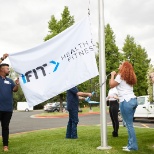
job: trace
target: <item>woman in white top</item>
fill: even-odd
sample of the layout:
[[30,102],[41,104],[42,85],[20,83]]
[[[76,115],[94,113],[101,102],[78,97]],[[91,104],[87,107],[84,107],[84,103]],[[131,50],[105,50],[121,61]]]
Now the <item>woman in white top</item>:
[[134,94],[133,89],[133,85],[135,85],[137,81],[135,73],[133,68],[131,64],[127,61],[124,61],[119,67],[119,71],[117,76],[115,78],[116,73],[115,71],[111,72],[111,77],[110,84],[111,88],[116,87],[118,91],[118,95],[120,103],[120,110],[123,118],[126,123],[126,127],[128,131],[128,143],[126,147],[123,147],[124,152],[125,151],[138,150],[138,148],[135,131],[133,125],[133,119],[134,115],[137,105],[137,100],[135,95]]
[[108,93],[107,100],[108,102],[109,100],[109,109],[110,117],[112,122],[113,128],[112,136],[114,137],[118,137],[118,131],[119,127],[118,114],[119,109],[118,96],[118,92],[116,88],[116,87],[112,88],[111,88]]

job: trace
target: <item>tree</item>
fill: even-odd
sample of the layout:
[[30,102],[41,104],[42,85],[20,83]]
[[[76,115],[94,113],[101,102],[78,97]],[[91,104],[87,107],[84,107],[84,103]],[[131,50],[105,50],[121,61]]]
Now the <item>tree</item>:
[[125,60],[129,60],[132,64],[134,68],[135,72],[137,76],[137,84],[138,85],[134,86],[134,91],[137,96],[146,95],[147,95],[148,91],[146,90],[148,89],[147,74],[149,67],[150,63],[150,59],[148,59],[148,56],[144,48],[141,47],[141,45],[137,45],[135,42],[134,38],[129,35],[126,36],[125,42],[123,47],[124,57]]
[[[51,19],[48,23],[49,33],[44,39],[44,41],[46,41],[52,38],[66,29],[74,24],[75,20],[74,22],[74,16],[71,16],[70,14],[70,10],[69,12],[68,7],[65,6],[63,11],[61,15],[61,19],[58,21],[53,14],[51,17]],[[62,111],[62,102],[64,101],[65,97],[65,93],[62,93],[60,94],[53,99],[56,99],[60,101],[60,111]]]
[[53,14],[51,17],[51,19],[48,23],[49,33],[44,39],[46,41],[50,39],[51,38],[52,38],[66,29],[74,24],[75,20],[74,22],[74,16],[71,16],[69,10],[67,9],[69,8],[65,6],[62,14],[61,15],[61,19],[58,21]]
[[[105,50],[106,66],[106,75],[110,74],[111,71],[117,70],[117,69],[119,65],[120,60],[121,62],[122,56],[118,50],[118,47],[116,45],[115,36],[113,31],[109,24],[107,24],[105,28]],[[107,92],[109,89],[109,79],[107,79],[106,83],[107,87]]]

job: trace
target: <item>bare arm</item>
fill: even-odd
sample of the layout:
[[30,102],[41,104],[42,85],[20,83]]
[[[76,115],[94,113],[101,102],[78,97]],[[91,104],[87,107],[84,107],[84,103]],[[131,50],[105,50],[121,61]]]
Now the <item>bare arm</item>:
[[17,92],[18,90],[18,85],[17,85],[13,88],[13,92]]
[[19,78],[15,81],[16,85],[13,89],[13,92],[17,92],[18,90],[19,82]]
[[110,87],[112,88],[116,87],[119,83],[115,81],[115,78],[114,80],[116,73],[114,70],[112,73],[111,71],[111,78],[109,82]]
[[85,97],[79,96],[77,97],[81,100],[85,100]]
[[91,93],[79,92],[76,94],[81,97],[87,97],[87,96],[91,97],[93,95]]
[[116,96],[108,96],[107,95],[106,100],[109,100],[111,98],[119,99],[119,97],[115,95]]
[[113,98],[118,99],[120,98],[117,96],[113,96]]

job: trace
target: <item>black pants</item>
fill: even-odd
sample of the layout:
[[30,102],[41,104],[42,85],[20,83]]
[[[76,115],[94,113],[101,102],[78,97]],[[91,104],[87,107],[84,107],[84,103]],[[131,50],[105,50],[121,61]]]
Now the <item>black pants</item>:
[[12,116],[12,112],[0,111],[0,118],[2,130],[2,136],[3,146],[8,146],[9,134],[9,124]]
[[117,100],[113,101],[110,101],[109,104],[109,111],[112,123],[113,127],[114,133],[118,134],[119,125],[118,116],[119,104]]

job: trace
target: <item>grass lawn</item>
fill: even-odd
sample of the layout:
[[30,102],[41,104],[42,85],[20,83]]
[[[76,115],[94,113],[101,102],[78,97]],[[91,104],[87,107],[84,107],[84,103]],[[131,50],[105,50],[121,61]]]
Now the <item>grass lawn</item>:
[[[108,131],[108,145],[112,147],[112,149],[108,150],[97,150],[96,148],[101,145],[100,136],[100,126],[78,126],[78,132],[79,138],[74,140],[70,139],[65,139],[65,134],[66,128],[62,128],[43,130],[25,133],[10,135],[10,139],[9,150],[8,154],[123,154],[127,153],[146,154],[154,154],[154,129],[142,128],[135,128],[139,147],[139,151],[127,152],[122,151],[122,147],[127,145],[127,132],[125,127],[120,127],[119,133],[119,137],[114,139],[111,135],[112,129],[111,125],[107,127]],[[1,149],[0,152],[1,154]]]

